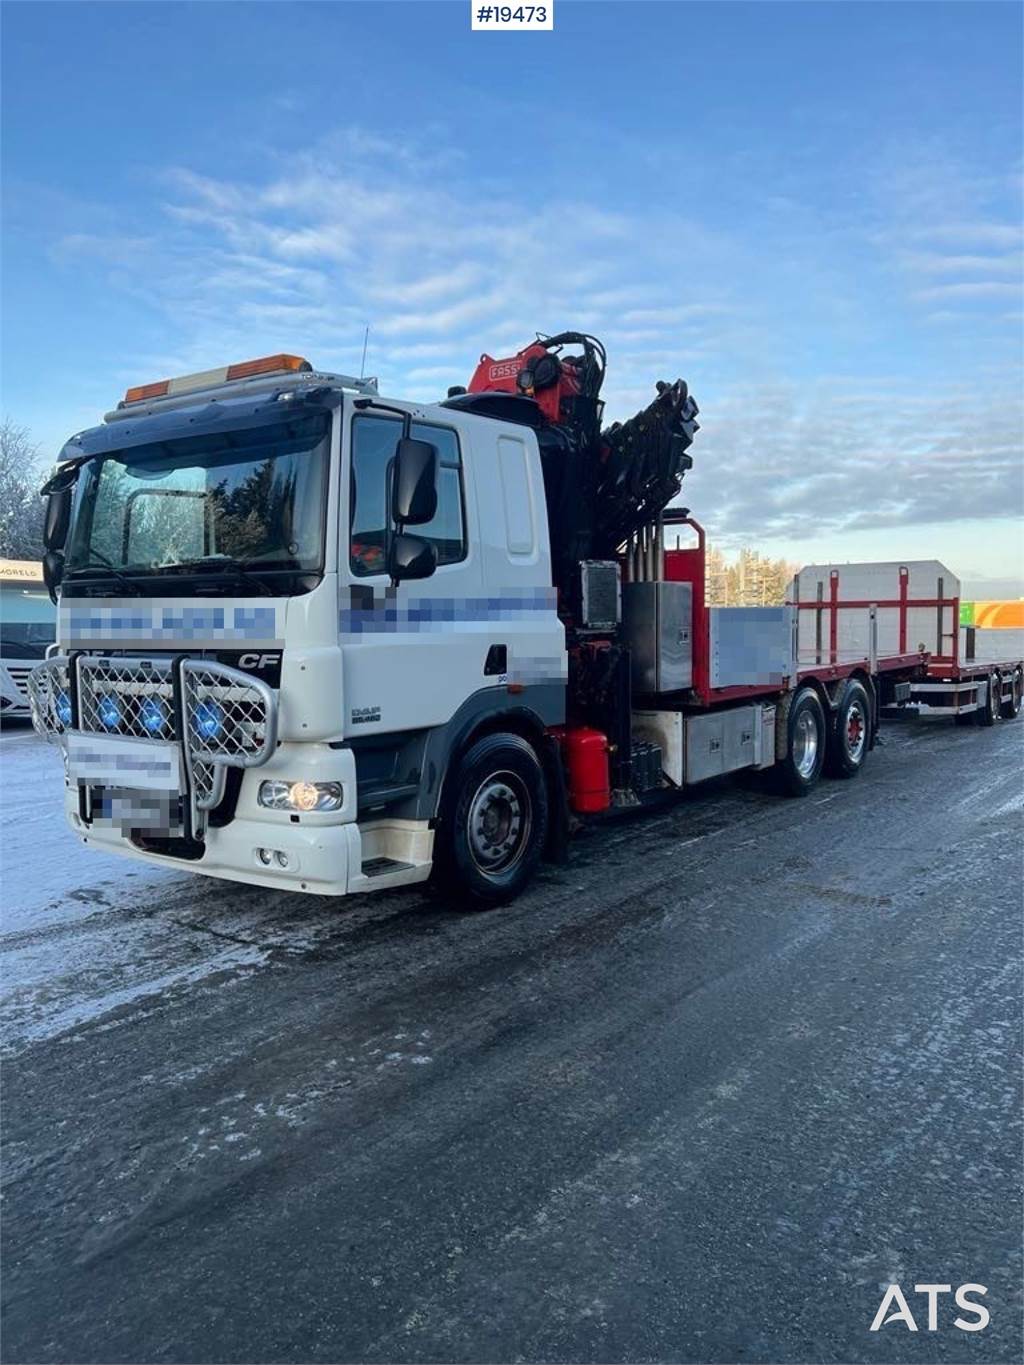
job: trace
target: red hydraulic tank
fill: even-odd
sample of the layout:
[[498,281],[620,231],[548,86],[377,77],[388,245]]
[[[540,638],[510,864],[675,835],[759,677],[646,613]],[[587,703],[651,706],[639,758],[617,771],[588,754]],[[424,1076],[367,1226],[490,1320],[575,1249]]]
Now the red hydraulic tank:
[[575,727],[564,730],[560,736],[568,768],[570,804],[578,813],[592,813],[608,809],[610,805],[608,742],[606,734],[588,727]]

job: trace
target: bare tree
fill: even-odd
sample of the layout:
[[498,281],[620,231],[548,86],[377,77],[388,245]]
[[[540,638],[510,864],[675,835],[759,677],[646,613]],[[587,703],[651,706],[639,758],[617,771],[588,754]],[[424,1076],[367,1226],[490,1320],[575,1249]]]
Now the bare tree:
[[783,559],[770,559],[750,547],[741,547],[734,562],[729,562],[717,546],[709,546],[707,551],[705,596],[707,606],[752,606],[780,605],[785,602],[788,585],[798,566]]
[[0,555],[7,558],[39,560],[43,554],[42,536],[43,504],[38,491],[45,476],[38,445],[31,441],[28,429],[17,424],[7,416],[0,425]]

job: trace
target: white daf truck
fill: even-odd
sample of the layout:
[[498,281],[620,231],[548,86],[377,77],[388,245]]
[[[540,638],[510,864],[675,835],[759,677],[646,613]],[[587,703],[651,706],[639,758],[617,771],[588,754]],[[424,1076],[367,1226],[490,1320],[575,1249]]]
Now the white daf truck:
[[[102,424],[71,438],[47,487],[44,572],[59,609],[57,644],[29,678],[35,725],[63,754],[67,821],[87,844],[134,858],[254,884],[334,896],[443,878],[475,905],[506,901],[523,887],[542,857],[561,858],[576,823],[662,802],[690,783],[744,767],[771,771],[781,789],[802,796],[826,770],[851,777],[865,764],[884,705],[920,703],[918,688],[949,677],[953,711],[989,722],[1020,709],[1021,663],[979,673],[929,672],[943,656],[943,611],[956,612],[954,593],[927,589],[926,619],[937,624],[938,650],[906,631],[919,591],[902,578],[902,635],[879,653],[878,623],[888,599],[855,605],[866,625],[853,651],[838,648],[836,590],[803,582],[804,600],[786,607],[718,611],[704,607],[703,531],[684,510],[672,509],[696,429],[696,405],[681,382],[664,386],[638,418],[600,430],[604,351],[594,339],[570,333],[540,340],[507,361],[484,357],[470,386],[430,405],[379,398],[374,381],[323,373],[287,354],[130,390]],[[671,526],[685,525],[696,546],[666,548]]]

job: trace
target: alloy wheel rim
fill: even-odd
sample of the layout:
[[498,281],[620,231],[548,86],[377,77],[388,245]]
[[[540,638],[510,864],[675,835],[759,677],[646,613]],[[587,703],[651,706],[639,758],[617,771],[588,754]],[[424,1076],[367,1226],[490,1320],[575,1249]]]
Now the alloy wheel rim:
[[866,719],[863,707],[860,702],[855,700],[851,704],[847,713],[846,730],[846,746],[849,757],[855,762],[860,762],[865,746],[867,731]]
[[808,778],[813,774],[817,761],[819,746],[818,727],[810,710],[805,710],[797,719],[795,727],[793,751],[794,764],[801,777]]

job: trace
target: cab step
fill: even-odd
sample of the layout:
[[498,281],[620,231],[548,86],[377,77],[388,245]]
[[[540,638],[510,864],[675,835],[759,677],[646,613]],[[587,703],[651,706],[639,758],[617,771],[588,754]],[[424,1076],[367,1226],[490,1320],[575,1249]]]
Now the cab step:
[[414,864],[386,857],[376,857],[363,862],[361,866],[362,876],[372,878],[412,870]]

